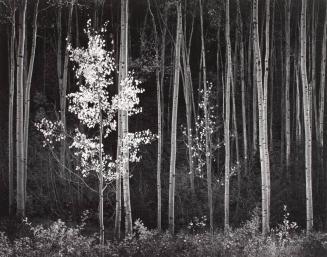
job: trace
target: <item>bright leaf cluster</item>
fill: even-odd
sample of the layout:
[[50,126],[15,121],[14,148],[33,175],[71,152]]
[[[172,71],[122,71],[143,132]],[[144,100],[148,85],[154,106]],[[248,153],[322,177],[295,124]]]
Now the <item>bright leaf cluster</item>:
[[[66,95],[69,102],[68,110],[78,118],[80,125],[85,128],[82,133],[78,127],[68,136],[64,131],[60,122],[53,122],[44,118],[35,125],[45,138],[44,143],[53,147],[54,142],[67,138],[71,138],[70,148],[79,161],[76,166],[76,170],[80,171],[84,177],[88,176],[91,172],[102,173],[107,183],[116,178],[114,172],[116,168],[122,161],[129,161],[136,162],[140,161],[139,150],[140,145],[145,144],[149,144],[155,137],[149,130],[132,133],[128,133],[123,139],[123,146],[129,149],[130,153],[127,160],[119,156],[115,161],[112,156],[104,151],[104,146],[100,144],[99,132],[94,135],[94,131],[99,131],[101,126],[104,131],[103,139],[108,137],[111,132],[116,130],[117,126],[117,111],[126,111],[129,116],[141,112],[141,108],[138,106],[140,101],[138,95],[145,90],[139,88],[140,81],[133,78],[134,73],[129,73],[127,77],[120,82],[121,88],[120,93],[110,96],[109,92],[109,88],[114,85],[113,78],[116,66],[113,56],[113,52],[106,50],[105,45],[106,45],[102,35],[91,28],[91,22],[89,19],[85,32],[88,38],[88,48],[73,48],[69,46],[70,59],[75,65],[74,69],[78,87],[77,91]],[[102,164],[103,170],[100,170],[100,159],[102,159]],[[107,32],[105,27],[101,29],[101,33]]]

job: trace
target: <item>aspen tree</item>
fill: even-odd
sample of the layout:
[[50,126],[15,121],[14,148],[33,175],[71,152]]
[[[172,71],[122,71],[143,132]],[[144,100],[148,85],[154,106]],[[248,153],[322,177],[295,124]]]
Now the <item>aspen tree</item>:
[[[63,3],[62,0],[58,0],[57,26],[57,72],[59,88],[60,104],[60,118],[63,125],[63,130],[67,129],[66,128],[66,97],[68,78],[68,61],[69,59],[67,47],[65,47],[64,56],[62,52],[62,7]],[[70,0],[69,7],[69,16],[67,22],[67,45],[70,43],[72,26],[72,16],[74,1],[76,0]],[[61,143],[60,152],[60,158],[61,162],[60,169],[61,177],[64,173],[64,168],[66,161],[66,142],[64,139]]]
[[285,126],[286,160],[286,167],[288,170],[290,159],[290,152],[291,140],[290,119],[291,119],[290,114],[290,29],[291,7],[291,0],[286,0],[285,5],[285,11],[286,15],[285,20],[285,93],[284,91],[285,99]]
[[300,26],[300,49],[301,77],[303,92],[303,110],[305,138],[305,166],[306,188],[306,231],[309,232],[313,229],[313,212],[312,189],[312,109],[311,92],[311,87],[308,83],[307,72],[307,60],[306,56],[307,48],[307,41],[306,37],[307,33],[306,26],[306,10],[307,2],[306,0],[302,0]]
[[192,83],[192,78],[190,64],[189,56],[191,45],[193,30],[194,16],[193,16],[190,39],[188,47],[185,45],[187,44],[186,39],[186,31],[183,35],[182,46],[182,50],[181,55],[182,53],[183,69],[183,83],[185,103],[186,108],[187,128],[187,143],[189,163],[190,183],[193,198],[195,196],[194,175],[193,150],[192,152],[193,147],[192,140]]
[[[121,28],[120,55],[119,74],[119,78],[120,83],[127,77],[128,67],[128,33],[129,27],[128,20],[128,10],[129,0],[121,0]],[[122,168],[123,188],[124,209],[125,213],[125,234],[132,234],[132,218],[130,196],[129,171],[129,166],[128,157],[129,153],[128,148],[124,146],[123,142],[121,142],[121,146],[123,150],[121,154],[124,160],[121,167]],[[121,120],[121,135],[123,140],[127,136],[128,130],[128,115],[126,111],[122,111],[120,116]],[[123,88],[120,89],[123,90]]]
[[213,233],[213,210],[212,189],[212,183],[211,160],[211,140],[209,128],[209,123],[208,110],[209,106],[208,104],[207,83],[206,58],[204,41],[203,16],[203,9],[202,2],[203,1],[199,0],[200,14],[201,36],[202,67],[203,77],[204,99],[204,106],[205,124],[206,146],[206,162],[207,178],[208,200],[209,218],[210,228],[210,232]]
[[25,44],[25,23],[27,0],[22,0],[19,4],[18,8],[19,12],[18,39],[17,57],[16,80],[17,86],[17,90],[16,123],[16,150],[17,188],[17,195],[16,200],[17,206],[16,215],[20,218],[25,216],[25,186],[24,163],[24,109],[24,76]]
[[30,95],[32,78],[34,67],[34,63],[36,47],[37,31],[38,26],[37,24],[38,10],[39,0],[37,0],[35,4],[35,7],[33,19],[33,24],[32,41],[30,57],[28,71],[27,79],[25,87],[24,98],[24,188],[25,192],[24,194],[26,198],[26,191],[27,175],[28,153],[28,147],[29,125],[30,117],[29,119],[30,113]]
[[10,6],[11,10],[11,20],[10,36],[9,51],[10,55],[9,60],[10,64],[9,79],[10,84],[9,89],[9,99],[8,122],[8,173],[9,197],[8,201],[9,205],[9,210],[8,212],[10,216],[13,214],[14,208],[14,150],[13,128],[14,126],[14,105],[15,83],[15,44],[16,30],[15,25],[16,27],[15,16],[15,1],[12,1]]
[[[325,98],[326,68],[326,52],[327,32],[327,3],[324,4],[326,4],[325,11],[325,17],[323,30],[322,51],[321,67],[320,72],[320,83],[319,100],[320,104],[319,105],[319,139],[321,151],[322,154],[323,153],[324,141],[324,118]],[[323,155],[321,154],[321,159],[323,159]]]
[[180,62],[180,52],[182,36],[182,15],[181,2],[182,1],[178,0],[176,4],[177,6],[177,26],[176,30],[175,53],[174,75],[173,90],[173,105],[172,109],[171,132],[171,145],[170,164],[169,187],[169,204],[168,208],[169,228],[170,233],[174,234],[175,226],[174,212],[175,204],[175,180],[176,158],[176,146],[177,122],[178,98],[179,84]]
[[266,17],[265,28],[265,50],[264,73],[263,96],[263,121],[264,131],[263,129],[264,137],[264,146],[265,169],[266,176],[267,208],[267,227],[268,233],[270,229],[269,227],[270,221],[270,194],[271,190],[270,179],[270,167],[269,148],[268,143],[269,145],[268,134],[268,77],[269,73],[270,45],[270,8],[271,10],[270,4],[270,0],[266,0],[266,14],[265,19]]
[[225,94],[225,108],[224,131],[225,155],[225,183],[224,206],[224,229],[226,232],[229,228],[229,219],[230,213],[229,209],[230,197],[230,156],[230,92],[232,72],[231,48],[230,35],[230,19],[229,0],[227,0],[226,5],[226,22],[225,33],[227,49],[227,71],[226,75]]
[[[258,111],[259,131],[259,141],[260,161],[261,165],[262,195],[262,231],[265,236],[269,231],[269,186],[267,181],[269,175],[268,171],[269,167],[269,160],[267,140],[267,117],[266,113],[267,109],[266,95],[265,90],[266,89],[265,84],[267,80],[266,75],[264,78],[264,82],[263,84],[262,77],[261,50],[260,50],[258,30],[258,0],[253,0],[253,36],[256,73],[257,94],[258,98]],[[267,41],[269,41],[269,28],[267,34],[267,26],[266,28],[266,45],[265,68],[265,72],[268,68],[267,63],[267,50],[270,51],[267,48]],[[266,14],[266,27],[269,23],[269,10]],[[269,9],[269,0],[268,0],[265,7]]]
[[241,10],[240,5],[240,0],[237,1],[239,27],[240,43],[240,55],[241,75],[241,82],[242,102],[242,120],[243,140],[243,156],[244,160],[245,174],[247,174],[248,164],[248,146],[247,137],[246,110],[246,94],[245,73],[244,52],[243,30],[243,26]]
[[156,79],[157,101],[157,119],[158,119],[157,123],[158,129],[157,128],[158,135],[157,158],[157,202],[158,200],[157,209],[157,227],[160,232],[161,228],[161,170],[162,148],[162,111],[161,94],[162,96],[161,90],[160,77],[159,54],[159,40],[155,18],[151,8],[150,0],[147,0],[148,7],[151,18],[153,25],[154,34],[155,42],[155,49],[156,75]]

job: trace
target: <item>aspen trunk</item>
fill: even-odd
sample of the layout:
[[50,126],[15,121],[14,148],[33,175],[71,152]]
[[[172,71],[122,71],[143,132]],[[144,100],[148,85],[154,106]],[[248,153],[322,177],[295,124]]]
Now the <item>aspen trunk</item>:
[[[190,67],[188,51],[186,47],[186,38],[183,34],[182,47],[183,72],[184,82],[183,84],[184,88],[184,94],[186,110],[187,126],[187,132],[188,150],[189,166],[190,172],[189,170],[190,178],[190,184],[193,198],[195,196],[194,175],[194,168],[193,157],[192,144],[193,146],[192,139],[192,95],[191,97],[192,91],[192,82],[191,71]],[[188,49],[190,50],[190,46]],[[190,40],[191,42],[191,37]]]
[[[67,96],[62,94],[63,82],[62,60],[62,0],[58,0],[57,24],[57,25],[57,73],[59,89],[60,104],[60,118],[61,122],[66,120],[64,118],[65,112],[61,112],[62,111],[61,107]],[[65,140],[61,140],[60,151],[60,173],[62,177],[64,175],[65,157]],[[63,125],[64,127],[65,130],[65,121]]]
[[[325,98],[325,93],[326,73],[325,75],[326,69],[326,55],[327,33],[327,5],[326,3],[325,12],[325,17],[323,35],[322,47],[322,51],[320,77],[320,81],[319,102],[320,100],[319,109],[319,133],[320,151],[321,167],[323,173],[325,167],[324,162],[324,114],[325,102],[324,104]],[[326,178],[326,175],[324,177]]]
[[8,115],[9,113],[8,122],[8,162],[9,184],[9,216],[13,215],[14,209],[14,152],[14,141],[13,137],[14,117],[14,104],[15,82],[15,36],[16,32],[15,25],[16,27],[15,20],[15,5],[13,0],[11,8],[12,12],[11,20],[10,39],[10,50],[9,48],[10,55],[9,59],[10,63],[10,67],[9,80],[10,84],[9,93],[9,108]]
[[[130,196],[129,171],[129,152],[128,147],[122,145],[123,149],[122,153],[123,159],[122,167],[123,185],[123,193],[125,216],[125,234],[132,234],[132,218]],[[120,81],[124,80],[127,76],[128,70],[128,30],[129,26],[128,25],[128,10],[129,0],[121,0],[121,44],[120,53],[121,57],[120,62],[121,60],[120,67],[120,75],[121,77]],[[126,138],[128,131],[128,115],[126,111],[121,111],[121,127],[122,139]]]
[[308,83],[307,73],[306,50],[307,52],[306,25],[306,6],[307,2],[306,0],[302,0],[301,14],[300,37],[300,43],[301,73],[301,77],[303,92],[303,113],[304,119],[305,141],[305,165],[306,187],[306,228],[307,232],[311,231],[313,227],[313,212],[312,189],[312,109],[310,93],[310,87]]
[[[256,79],[257,89],[258,103],[258,107],[259,133],[259,146],[261,169],[262,191],[262,232],[265,236],[269,231],[269,196],[268,192],[269,188],[267,180],[268,174],[269,162],[266,161],[269,157],[268,153],[267,140],[267,125],[265,124],[267,121],[265,113],[267,109],[266,106],[267,104],[265,100],[265,86],[262,82],[262,75],[261,52],[259,43],[258,32],[258,4],[257,0],[253,0],[253,34],[254,50],[256,69]],[[268,39],[266,30],[266,51],[270,52],[269,51],[269,46],[267,50],[267,41],[269,41],[269,29],[268,31]],[[265,62],[265,72],[268,68],[267,63],[267,55],[266,53]],[[266,18],[266,25],[269,21],[269,10]],[[269,0],[267,2],[267,8],[269,9]],[[264,78],[264,82],[265,84],[266,79],[266,75]]]
[[207,86],[206,61],[205,48],[204,42],[203,19],[203,9],[202,2],[203,1],[199,0],[200,13],[201,37],[201,41],[202,63],[203,78],[204,92],[204,103],[205,125],[206,148],[206,162],[207,178],[208,200],[209,218],[210,228],[210,232],[213,233],[213,207],[212,184],[211,161],[211,141],[209,123],[209,117],[208,110],[209,108]]
[[[164,98],[163,91],[164,87],[165,65],[165,60],[166,40],[167,26],[164,26],[162,34],[161,48],[160,69],[160,109],[161,113],[160,115],[161,129],[161,133],[159,137],[161,137],[161,144],[160,142],[161,147],[160,151],[162,154],[163,148],[163,142],[164,134],[163,136],[164,128]],[[161,230],[162,216],[162,198],[161,193],[162,189],[161,180],[161,166],[160,167],[160,173],[157,172],[157,202],[158,200],[157,207],[157,226],[159,231]],[[168,10],[167,6],[165,6],[164,17],[164,24],[168,23],[167,22],[167,10]],[[160,159],[162,159],[162,156],[160,156]],[[159,51],[159,47],[158,45],[158,49]],[[159,121],[159,117],[158,115],[158,119]],[[159,102],[158,105],[159,107]],[[159,152],[159,147],[158,150]]]
[[170,164],[169,187],[169,204],[168,209],[169,225],[169,229],[170,233],[174,233],[175,226],[174,221],[175,196],[175,179],[176,157],[176,138],[177,130],[178,98],[179,84],[180,62],[180,53],[182,34],[182,18],[181,1],[177,1],[177,27],[176,31],[175,54],[174,76],[173,95],[173,106],[172,110],[171,133],[171,153]]
[[[316,33],[317,23],[317,19],[318,13],[316,9],[316,1],[312,1],[312,5],[311,26],[311,42],[310,40],[311,45],[310,49],[311,51],[311,55],[309,55],[311,58],[310,62],[311,66],[311,79],[310,83],[312,88],[312,93],[311,91],[312,97],[313,119],[312,121],[314,126],[315,136],[316,141],[319,142],[319,120],[318,115],[319,115],[317,103],[317,92],[316,65],[316,44],[317,38]],[[319,179],[319,169],[318,169],[316,174]],[[317,185],[318,187],[318,182]]]
[[161,91],[160,77],[159,54],[159,41],[156,23],[155,18],[151,9],[150,0],[147,0],[148,7],[151,17],[153,25],[155,41],[155,50],[156,72],[156,78],[157,100],[157,119],[158,119],[157,123],[158,129],[157,128],[158,134],[157,157],[157,202],[158,200],[157,209],[157,227],[160,232],[161,228],[161,170],[162,148],[162,124]]
[[248,150],[247,133],[247,129],[246,118],[247,120],[246,113],[246,93],[245,76],[245,72],[244,51],[243,30],[242,14],[241,13],[240,5],[240,1],[237,2],[239,16],[240,40],[240,55],[241,75],[241,82],[242,102],[242,120],[243,140],[243,156],[244,160],[245,174],[247,174],[248,164]]
[[[232,116],[233,122],[233,132],[235,143],[235,147],[236,163],[235,168],[237,172],[237,200],[235,214],[235,220],[238,219],[241,194],[241,180],[240,165],[239,144],[239,139],[237,126],[236,107],[235,91],[236,77],[235,71],[234,70],[234,74],[231,79],[232,107],[233,112]],[[236,49],[235,53],[234,64],[236,64]]]
[[224,130],[225,152],[225,183],[224,206],[224,229],[226,232],[229,228],[229,219],[230,213],[229,209],[230,195],[230,190],[229,186],[230,182],[230,91],[232,72],[231,48],[230,35],[230,19],[229,0],[227,0],[226,5],[226,26],[225,31],[227,50],[227,72],[226,76],[225,95],[225,109]]
[[17,185],[17,197],[16,195],[17,208],[16,213],[19,218],[25,217],[25,190],[24,161],[24,129],[23,125],[24,121],[24,81],[24,76],[25,44],[25,21],[27,1],[24,0],[19,3],[19,23],[18,32],[19,40],[18,38],[17,61],[17,79],[16,77],[17,85],[17,96],[16,119],[16,151]]
[[[326,57],[327,59],[326,52],[327,32],[327,3],[326,6],[325,17],[323,35],[322,47],[322,51],[320,77],[320,83],[319,100],[320,104],[319,105],[319,138],[320,146],[321,150],[323,150],[324,142],[324,114],[325,102],[324,104],[325,98],[326,68]],[[321,155],[321,158],[323,158],[323,155]]]
[[290,162],[290,147],[291,142],[290,113],[290,58],[290,31],[291,5],[291,0],[287,0],[285,4],[286,17],[285,20],[285,93],[284,91],[285,97],[285,126],[286,160],[286,167],[288,171],[288,169]]
[[35,53],[36,47],[37,28],[37,24],[38,10],[39,0],[37,0],[35,4],[35,9],[34,11],[33,22],[32,43],[29,63],[27,79],[25,87],[24,98],[24,188],[25,192],[24,194],[26,198],[26,190],[27,176],[28,154],[28,145],[29,127],[30,105],[30,94],[32,78],[34,66]]
[[265,62],[264,66],[265,70],[264,72],[263,103],[263,124],[264,128],[263,132],[264,134],[264,151],[265,165],[266,181],[267,203],[267,230],[269,233],[270,227],[269,229],[270,219],[270,194],[271,190],[270,179],[270,165],[269,150],[268,141],[269,143],[268,134],[268,77],[269,73],[270,43],[270,0],[266,0],[266,12],[265,35]]
[[99,217],[100,237],[100,245],[103,246],[105,241],[104,234],[104,220],[103,201],[103,159],[102,161],[103,155],[102,151],[103,131],[103,121],[102,114],[101,101],[101,97],[102,96],[98,95],[99,101],[99,116],[100,120],[99,135],[99,166],[100,168],[98,176],[99,176]]

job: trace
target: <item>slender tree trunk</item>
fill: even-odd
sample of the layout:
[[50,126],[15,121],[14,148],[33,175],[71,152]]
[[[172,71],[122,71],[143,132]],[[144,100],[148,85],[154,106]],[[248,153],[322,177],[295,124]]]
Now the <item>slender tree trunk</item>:
[[291,120],[290,113],[290,29],[291,7],[291,0],[286,0],[285,7],[286,16],[285,21],[285,94],[285,128],[286,158],[286,162],[287,174],[288,172],[288,168],[290,163],[290,159],[291,135],[290,118]]
[[[58,0],[57,24],[57,73],[59,89],[60,101],[60,118],[61,122],[64,121],[62,125],[65,130],[65,116],[64,118],[65,113],[61,113],[62,109],[61,109],[63,101],[66,101],[63,99],[66,99],[66,95],[63,95],[63,86],[62,55],[62,0]],[[60,151],[60,173],[62,177],[64,175],[65,157],[65,140],[61,140]]]
[[[326,58],[327,58],[326,54],[327,30],[327,3],[326,6],[325,17],[323,34],[322,49],[321,65],[320,76],[320,85],[319,102],[320,100],[319,109],[319,138],[320,146],[321,150],[323,150],[324,142],[324,112],[325,102],[324,104],[325,98],[326,68]],[[322,154],[321,157],[323,156]]]
[[240,1],[238,0],[237,4],[238,8],[239,18],[239,24],[240,32],[239,30],[240,38],[240,55],[241,75],[241,82],[242,102],[242,120],[243,140],[243,154],[244,162],[245,174],[247,174],[248,164],[248,152],[247,131],[247,127],[246,118],[247,120],[246,113],[246,91],[245,76],[245,72],[244,51],[243,30],[243,23],[240,5]]
[[99,169],[100,169],[98,173],[99,179],[99,216],[100,236],[100,245],[103,246],[105,241],[104,234],[105,229],[104,228],[104,220],[103,199],[103,155],[102,151],[103,147],[102,148],[103,140],[103,121],[102,114],[101,101],[101,97],[102,96],[98,95],[99,101],[99,116],[100,120],[99,135]]
[[[183,32],[182,49],[183,70],[184,84],[183,82],[184,88],[184,94],[186,110],[187,126],[188,153],[189,163],[190,184],[192,193],[192,197],[195,197],[194,174],[193,152],[192,149],[193,145],[192,140],[192,79],[189,58],[190,45],[187,49],[186,44],[186,34],[185,36]],[[191,43],[192,38],[192,34],[190,38],[190,43]]]
[[24,75],[25,43],[25,21],[27,1],[24,0],[19,3],[19,20],[18,35],[19,37],[17,55],[17,96],[16,119],[16,145],[17,179],[17,195],[16,199],[17,205],[17,217],[21,218],[25,216],[25,193],[24,158],[24,129],[23,125],[24,121]]
[[[265,94],[265,89],[266,75],[264,78],[264,85],[262,82],[262,74],[261,53],[259,41],[258,28],[258,0],[253,0],[253,37],[255,58],[256,68],[256,78],[258,101],[259,119],[259,142],[260,158],[261,168],[262,190],[262,231],[265,236],[269,231],[269,203],[268,205],[269,199],[267,177],[268,173],[267,170],[269,167],[269,161],[267,164],[267,160],[269,157],[268,153],[267,138],[267,125],[264,123],[267,122],[265,113],[267,109],[266,107]],[[269,28],[268,31],[268,38],[267,35],[267,27],[266,29],[266,51],[270,52],[269,51],[269,46],[267,50],[267,41],[269,41]],[[265,62],[265,72],[268,68],[267,63],[267,55],[266,53]],[[266,14],[266,25],[269,21],[269,11]],[[269,9],[269,0],[267,2],[267,8]]]
[[175,54],[174,77],[174,84],[172,116],[171,129],[171,152],[170,165],[169,188],[169,207],[168,211],[169,221],[169,229],[170,233],[174,233],[175,226],[174,222],[175,194],[175,179],[176,157],[176,138],[177,130],[178,98],[179,84],[180,62],[180,52],[182,36],[182,18],[181,1],[179,0],[177,3],[177,27],[176,31]]
[[[132,234],[132,218],[130,196],[129,169],[129,151],[127,146],[122,145],[123,167],[122,166],[123,172],[123,193],[125,216],[125,234]],[[128,10],[129,0],[121,0],[121,44],[120,53],[121,57],[120,70],[121,79],[120,81],[124,80],[127,76],[128,70],[128,30],[129,26],[128,21]],[[122,134],[122,138],[125,139],[128,133],[128,113],[125,111],[121,111],[121,118],[122,122],[121,125]]]
[[299,66],[297,61],[294,61],[294,67],[296,75],[296,142],[298,146],[302,140],[302,133],[301,116],[301,108],[300,89],[300,82],[299,75],[300,71],[299,70]]
[[263,97],[263,121],[264,131],[263,131],[265,139],[264,143],[264,147],[265,169],[266,176],[267,208],[267,229],[269,233],[270,227],[269,229],[270,220],[270,194],[271,190],[270,179],[270,167],[269,148],[268,143],[269,145],[268,134],[268,77],[269,73],[270,43],[270,0],[266,0],[266,12],[265,35],[265,60],[264,67],[265,69],[264,74]]
[[[318,143],[319,139],[319,120],[318,115],[319,115],[317,103],[317,92],[316,65],[316,49],[317,45],[316,44],[317,38],[316,34],[317,26],[317,19],[318,13],[316,9],[316,1],[312,1],[312,5],[311,26],[311,42],[310,40],[311,46],[311,62],[310,60],[311,68],[311,79],[310,83],[312,87],[312,92],[313,116],[313,120],[312,120],[314,127],[315,134],[315,138]],[[319,177],[319,170],[317,170],[317,177]],[[317,185],[318,187],[318,182]]]
[[311,231],[313,227],[313,212],[312,189],[312,109],[310,93],[311,89],[308,83],[307,72],[306,54],[307,50],[306,27],[306,6],[307,2],[306,0],[302,0],[300,34],[301,51],[300,55],[301,61],[301,78],[303,90],[303,111],[304,119],[305,141],[305,165],[306,187],[306,228],[307,232]]
[[159,54],[159,41],[156,22],[155,23],[155,18],[151,9],[151,7],[150,0],[147,0],[148,7],[152,20],[154,32],[155,42],[155,51],[156,71],[156,75],[157,97],[157,116],[158,134],[157,157],[157,202],[158,200],[157,209],[157,227],[160,232],[161,230],[161,170],[162,148],[162,123],[161,90],[160,77]]
[[232,72],[231,48],[230,35],[230,19],[229,0],[226,0],[226,24],[225,31],[227,50],[227,72],[226,76],[225,95],[225,109],[224,130],[225,152],[225,184],[224,207],[224,228],[226,232],[229,228],[229,220],[230,212],[229,208],[230,198],[230,190],[229,186],[230,182],[230,92]]
[[14,105],[15,83],[15,36],[16,32],[15,25],[16,27],[15,20],[15,3],[13,0],[11,8],[12,14],[11,19],[10,42],[10,50],[9,48],[10,56],[10,77],[9,82],[10,80],[9,99],[9,108],[8,131],[8,157],[9,189],[9,216],[13,215],[14,209],[14,152],[14,141],[13,137],[14,117]]
[[[233,132],[235,143],[235,148],[236,162],[235,169],[237,172],[237,200],[235,214],[235,220],[237,220],[239,215],[239,210],[241,194],[241,175],[240,164],[239,143],[239,139],[237,126],[236,107],[235,91],[236,77],[236,72],[234,69],[233,76],[231,79],[231,84],[232,102],[232,106],[233,114],[232,112],[233,126]],[[234,66],[235,65],[237,64],[237,60],[236,56],[237,52],[237,46],[235,46]]]
[[37,26],[38,8],[39,0],[37,0],[35,4],[35,9],[34,11],[33,22],[32,43],[29,63],[27,79],[25,87],[24,100],[24,188],[25,192],[24,194],[26,198],[26,189],[27,175],[28,153],[28,145],[29,127],[30,105],[30,94],[32,78],[34,66],[35,52],[36,48],[37,32]]
[[204,103],[205,125],[206,148],[206,158],[207,180],[208,198],[209,220],[210,228],[210,232],[213,233],[213,204],[212,187],[212,183],[211,160],[211,142],[209,122],[209,116],[208,112],[209,108],[207,84],[206,63],[205,47],[204,42],[203,16],[203,9],[202,2],[203,1],[199,0],[200,13],[201,35],[201,41],[202,63],[203,78],[204,92]]
[[[322,49],[321,65],[320,76],[320,83],[319,100],[320,104],[319,105],[319,140],[320,144],[319,147],[321,163],[320,164],[322,174],[324,171],[324,166],[325,168],[324,161],[324,114],[325,102],[324,104],[325,99],[326,69],[326,56],[327,34],[327,3],[325,3],[326,7],[325,8],[325,18],[323,34]],[[324,181],[326,184],[326,179]],[[326,178],[326,175],[323,177]],[[326,224],[326,221],[323,222]],[[324,200],[326,201],[326,197]]]

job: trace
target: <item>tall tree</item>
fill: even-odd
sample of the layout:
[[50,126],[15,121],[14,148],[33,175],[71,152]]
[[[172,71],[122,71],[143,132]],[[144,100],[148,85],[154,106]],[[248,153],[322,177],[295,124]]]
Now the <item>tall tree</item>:
[[16,61],[17,63],[16,74],[17,92],[16,99],[17,97],[16,114],[16,150],[17,188],[17,196],[16,198],[17,206],[16,215],[21,218],[25,216],[25,185],[24,162],[24,71],[25,49],[25,34],[26,26],[25,22],[26,14],[27,0],[22,0],[18,5],[19,16],[18,33],[18,45]]
[[15,43],[16,31],[15,12],[16,14],[15,7],[15,1],[11,1],[10,12],[11,10],[11,17],[10,22],[11,20],[10,37],[10,43],[9,45],[10,49],[8,49],[10,54],[10,67],[9,80],[10,84],[9,89],[9,106],[8,115],[9,113],[8,120],[8,167],[9,179],[8,183],[9,187],[9,215],[12,215],[14,210],[14,185],[13,181],[14,177],[14,141],[13,137],[14,117],[14,105],[15,83]]
[[291,8],[291,0],[287,0],[285,3],[285,11],[286,15],[285,20],[285,94],[284,92],[285,100],[285,133],[286,155],[286,167],[288,170],[290,159],[290,155],[291,137],[290,118],[291,120],[290,113],[290,30]]
[[269,160],[268,145],[267,116],[267,92],[268,74],[269,48],[269,34],[270,2],[271,1],[267,0],[266,5],[266,32],[265,39],[266,45],[265,64],[265,68],[264,81],[262,81],[262,74],[261,53],[259,41],[258,24],[258,0],[253,0],[253,35],[254,51],[256,72],[255,74],[257,89],[258,108],[259,134],[259,143],[260,159],[261,169],[262,191],[262,231],[265,236],[269,231],[269,197],[270,199],[269,190]]
[[313,227],[313,210],[312,187],[312,110],[311,89],[311,85],[309,85],[307,75],[307,37],[306,20],[307,0],[302,0],[300,26],[300,58],[301,77],[303,92],[303,108],[305,143],[305,166],[306,188],[306,228],[307,232],[311,231]]
[[323,166],[324,138],[324,116],[325,100],[326,68],[326,61],[327,55],[326,57],[327,29],[327,3],[325,3],[325,18],[323,30],[322,50],[321,61],[320,78],[319,105],[319,131],[320,153],[320,158],[322,161],[322,168],[323,170]]
[[160,82],[160,77],[159,54],[159,38],[157,30],[157,27],[154,15],[152,11],[151,6],[150,0],[146,0],[153,25],[155,44],[155,52],[156,72],[155,70],[156,78],[157,101],[157,120],[158,118],[157,124],[158,128],[157,129],[158,136],[157,155],[157,202],[158,200],[157,209],[157,227],[160,232],[161,228],[161,170],[162,148],[162,109],[161,96],[162,86]]
[[230,210],[229,206],[230,200],[230,93],[232,74],[231,46],[230,37],[230,9],[229,0],[226,0],[226,23],[225,32],[227,51],[227,69],[225,89],[225,107],[224,130],[225,154],[225,184],[224,207],[224,227],[225,231],[229,229],[229,222]]
[[170,158],[169,193],[169,204],[168,208],[169,228],[170,233],[174,233],[175,227],[175,183],[176,161],[176,147],[177,125],[178,103],[179,85],[180,63],[180,54],[182,35],[182,11],[181,2],[182,1],[178,0],[176,4],[177,10],[177,26],[176,30],[175,53],[174,75],[173,90],[173,104],[172,111],[171,134],[171,149]]
[[[123,162],[121,166],[122,170],[123,186],[124,212],[125,210],[125,234],[132,234],[132,218],[130,197],[129,168],[128,156],[129,154],[128,148],[124,146],[124,140],[128,134],[128,114],[126,111],[122,111],[120,116],[121,120],[121,133],[122,139],[121,146],[122,148],[121,155],[123,158]],[[128,47],[129,17],[129,0],[121,0],[121,22],[120,45],[120,52],[119,75],[119,81],[121,84],[120,90],[124,90],[124,84],[121,82],[126,79],[128,75]]]
[[201,37],[202,66],[203,78],[204,100],[204,104],[205,126],[205,150],[206,160],[207,182],[207,189],[209,217],[210,231],[213,234],[213,204],[212,187],[212,183],[211,160],[211,141],[209,125],[209,117],[208,110],[209,106],[208,99],[207,78],[206,61],[204,34],[203,21],[203,9],[202,2],[203,1],[199,0],[200,12]]
[[26,194],[27,171],[28,157],[28,142],[29,132],[30,101],[30,95],[32,78],[34,67],[35,52],[36,50],[37,30],[38,26],[37,24],[38,10],[39,0],[37,0],[35,4],[35,7],[33,19],[33,24],[32,41],[30,57],[28,71],[27,79],[25,87],[24,98],[24,174],[25,186],[24,184],[25,196]]

